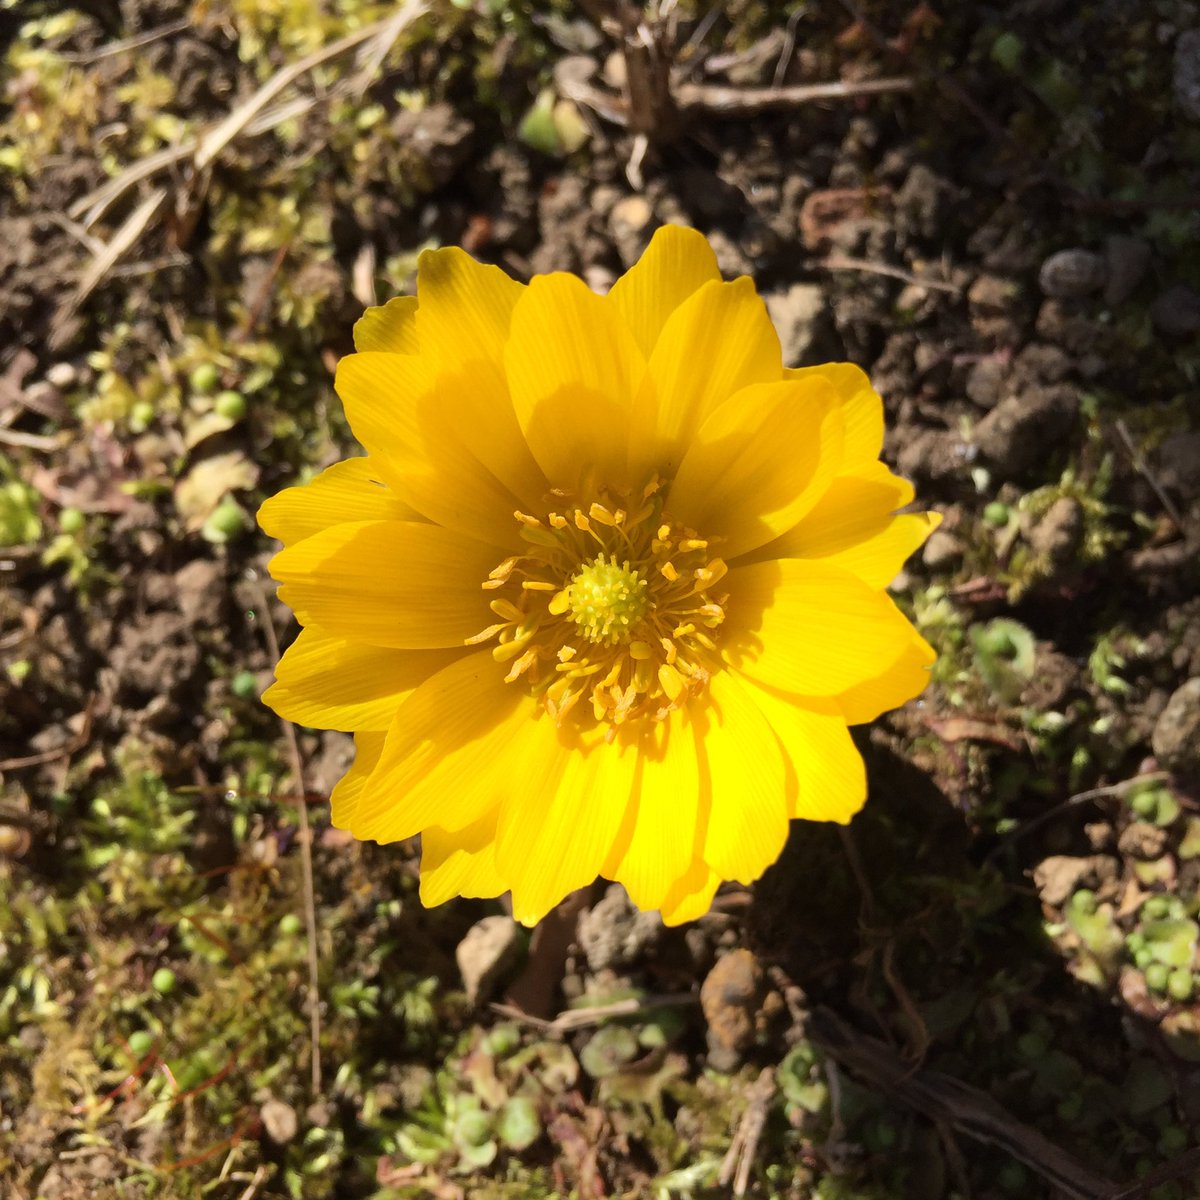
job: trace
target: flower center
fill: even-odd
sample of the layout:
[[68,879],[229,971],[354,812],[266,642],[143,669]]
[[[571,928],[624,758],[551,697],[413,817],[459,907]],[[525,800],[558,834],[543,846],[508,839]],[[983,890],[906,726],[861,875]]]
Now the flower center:
[[494,659],[510,664],[506,680],[527,684],[559,724],[586,697],[595,721],[615,727],[635,718],[660,719],[703,689],[719,662],[714,635],[724,618],[725,597],[714,590],[727,571],[723,560],[708,555],[709,543],[692,530],[670,520],[663,512],[662,485],[656,478],[638,496],[602,491],[590,504],[556,492],[563,505],[542,515],[515,514],[526,549],[500,562],[481,586],[496,593],[489,606],[500,620],[469,640],[472,645],[495,639]]
[[570,617],[589,641],[613,644],[629,641],[636,626],[648,613],[650,606],[648,583],[626,560],[620,564],[601,553],[576,572],[566,590]]

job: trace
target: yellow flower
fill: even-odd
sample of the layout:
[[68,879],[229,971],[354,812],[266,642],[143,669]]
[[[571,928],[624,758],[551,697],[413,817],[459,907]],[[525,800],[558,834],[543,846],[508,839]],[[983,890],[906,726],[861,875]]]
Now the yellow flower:
[[286,544],[270,568],[303,628],[264,698],[281,715],[307,725],[355,731],[357,760],[332,793],[332,821],[357,837],[386,843],[422,834],[421,894],[425,904],[511,892],[514,916],[529,925],[597,875],[622,882],[636,904],[675,924],[705,913],[721,880],[754,881],[781,852],[791,818],[847,822],[865,800],[864,766],[847,730],[919,694],[934,656],[883,590],[937,522],[931,514],[893,515],[914,493],[881,463],[882,405],[863,372],[845,363],[785,370],[777,336],[749,278],[723,283],[706,239],[690,229],[666,227],[604,298],[567,273],[535,277],[527,287],[451,248],[421,256],[417,294],[369,310],[354,328],[357,352],[341,361],[335,385],[367,457],[346,460],[263,504],[261,526]]

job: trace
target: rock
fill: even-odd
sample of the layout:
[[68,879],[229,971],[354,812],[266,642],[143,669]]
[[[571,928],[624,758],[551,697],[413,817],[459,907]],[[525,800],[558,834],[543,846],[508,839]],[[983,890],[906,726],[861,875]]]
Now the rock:
[[740,948],[729,951],[718,960],[701,986],[700,1001],[708,1026],[709,1064],[717,1070],[731,1071],[740,1063],[742,1055],[753,1043],[757,1030],[757,1018],[764,1001],[767,988],[764,974],[755,956],[748,949]]
[[1061,907],[1075,891],[1082,887],[1095,888],[1116,880],[1118,876],[1118,865],[1116,860],[1106,855],[1079,857],[1057,855],[1046,858],[1033,869],[1033,879],[1043,903],[1052,907]]
[[1159,332],[1172,337],[1188,337],[1200,332],[1200,294],[1186,285],[1176,285],[1161,293],[1151,305],[1150,314],[1154,325]]
[[1185,116],[1193,120],[1200,120],[1200,28],[1182,32],[1176,41],[1172,85],[1175,104]]
[[609,969],[618,970],[631,964],[656,944],[662,932],[661,916],[654,912],[641,912],[632,904],[623,886],[613,883],[596,905],[579,916],[576,938],[593,972]]
[[923,238],[934,238],[941,232],[949,191],[947,184],[925,165],[918,163],[910,169],[895,198],[897,217],[902,220],[912,232]]
[[260,1107],[260,1117],[268,1137],[278,1145],[287,1144],[295,1138],[298,1130],[298,1117],[294,1108],[285,1102],[277,1099],[269,1099]]
[[964,549],[958,538],[948,531],[939,529],[934,531],[927,540],[922,552],[922,561],[927,568],[934,571],[952,568],[963,558]]
[[763,296],[771,319],[780,338],[785,366],[795,367],[812,360],[811,350],[814,345],[832,332],[832,324],[822,287],[812,284],[797,283],[782,292],[769,293]]
[[956,431],[925,429],[907,439],[897,452],[897,464],[900,474],[924,480],[941,480],[951,478],[959,474],[975,460],[976,447],[964,442]]
[[657,221],[650,203],[640,195],[624,197],[614,205],[609,215],[609,230],[618,253],[625,267],[630,267],[640,258],[657,226]]
[[1014,308],[1020,296],[1020,286],[1013,280],[990,274],[985,274],[977,277],[970,287],[968,293],[968,301],[973,312],[978,315],[990,316],[1007,314]]
[[967,377],[966,392],[969,399],[982,408],[992,408],[999,402],[1009,369],[1007,363],[999,357],[988,356],[975,363]]
[[1083,531],[1083,510],[1076,500],[1064,496],[1055,501],[1030,534],[1030,542],[1035,554],[1054,567],[1065,565],[1078,547]]
[[1056,346],[1034,341],[1025,346],[1013,360],[1011,373],[1019,379],[1044,383],[1058,383],[1069,375],[1073,366],[1071,358]]
[[1106,282],[1107,270],[1105,259],[1099,254],[1080,248],[1071,248],[1056,252],[1044,260],[1039,271],[1039,285],[1046,296],[1061,299],[1078,299],[1092,294],[1103,288]]
[[1200,676],[1189,679],[1173,693],[1155,725],[1152,736],[1152,745],[1155,756],[1163,767],[1179,775],[1193,779],[1200,778]]
[[1149,266],[1151,255],[1151,246],[1146,240],[1120,235],[1112,235],[1106,239],[1104,249],[1107,277],[1104,293],[1104,302],[1111,306],[1119,305],[1131,296],[1143,279]]
[[1165,439],[1155,455],[1157,476],[1160,483],[1188,503],[1200,498],[1200,431],[1185,431],[1173,434]]
[[487,999],[515,964],[520,948],[519,930],[515,921],[506,916],[497,915],[483,918],[471,928],[456,949],[455,956],[467,995],[473,1003]]
[[1072,428],[1078,408],[1078,396],[1069,386],[1031,388],[1023,394],[1008,397],[981,419],[974,431],[974,443],[980,454],[992,464],[997,477],[1004,479],[1019,475],[1045,457]]

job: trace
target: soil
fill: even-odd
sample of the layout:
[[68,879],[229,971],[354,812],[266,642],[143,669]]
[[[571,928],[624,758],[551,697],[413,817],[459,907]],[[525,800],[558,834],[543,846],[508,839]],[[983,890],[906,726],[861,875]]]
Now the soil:
[[[620,36],[571,6],[447,5],[386,43],[362,79],[351,54],[328,59],[283,93],[297,109],[269,131],[237,136],[202,170],[185,153],[90,216],[90,195],[123,170],[206,132],[284,66],[385,14],[367,1],[28,3],[0,31],[0,704],[0,1179],[14,1197],[718,1195],[746,1156],[746,1195],[810,1197],[1200,1196],[1200,764],[1190,732],[1200,727],[1200,283],[1199,12],[1187,1],[946,5],[679,5],[660,32],[682,106],[682,126],[640,152],[622,114]],[[868,370],[887,407],[886,456],[945,523],[894,583],[894,595],[941,654],[926,695],[858,733],[872,782],[869,808],[846,831],[798,824],[781,859],[754,888],[725,887],[707,918],[668,932],[598,884],[525,944],[497,924],[501,906],[467,901],[422,911],[415,894],[416,847],[360,846],[328,827],[327,795],[352,754],[345,734],[298,730],[304,780],[260,695],[274,666],[266,624],[294,637],[290,616],[265,590],[270,545],[249,520],[261,499],[352,450],[330,374],[364,305],[410,289],[420,248],[455,243],[519,276],[566,269],[605,290],[667,221],[702,229],[727,275],[753,275],[792,364],[849,359]],[[299,806],[312,823],[323,1074],[313,1086]],[[763,103],[764,88],[904,76],[909,89],[815,103]],[[550,999],[521,1018],[468,1003],[455,951],[494,937],[504,952],[470,971],[472,991]],[[128,250],[91,277],[95,240],[114,246],[125,229]],[[503,1122],[518,1099],[535,1113],[527,1140]],[[139,205],[160,185],[164,197],[130,234]],[[573,1004],[601,1015],[554,1021]]]

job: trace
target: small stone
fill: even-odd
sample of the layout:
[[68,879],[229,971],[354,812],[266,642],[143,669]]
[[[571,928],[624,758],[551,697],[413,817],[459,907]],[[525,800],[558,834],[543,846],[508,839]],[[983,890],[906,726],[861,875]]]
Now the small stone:
[[701,986],[700,1001],[708,1026],[709,1064],[718,1070],[731,1071],[740,1063],[742,1055],[753,1043],[757,1029],[757,1018],[766,993],[765,975],[751,950],[740,948],[728,952],[717,961]]
[[622,885],[612,883],[594,907],[580,913],[577,929],[577,940],[587,959],[589,967],[593,972],[609,969],[617,970],[630,965],[655,945],[661,935],[662,925],[660,916],[654,912],[641,912],[633,905]]
[[582,276],[590,289],[600,295],[606,295],[611,289],[616,277],[610,269],[597,263],[584,268]]
[[1150,243],[1142,239],[1119,235],[1112,235],[1105,240],[1104,252],[1107,271],[1107,281],[1104,292],[1104,302],[1112,307],[1121,304],[1131,296],[1143,279],[1149,266],[1152,253]]
[[1134,821],[1123,830],[1118,840],[1118,848],[1121,853],[1135,859],[1149,861],[1159,858],[1167,847],[1168,831],[1153,823],[1142,821]]
[[1020,286],[1015,281],[999,276],[987,274],[979,276],[968,289],[968,301],[974,314],[987,316],[1008,314],[1014,309],[1020,298]]
[[1030,542],[1036,554],[1053,566],[1062,566],[1073,556],[1083,532],[1083,510],[1077,501],[1069,497],[1059,497],[1034,528],[1030,536]]
[[962,544],[952,533],[944,530],[936,530],[931,534],[922,551],[922,560],[925,566],[933,571],[937,571],[952,568],[961,561],[964,551]]
[[506,916],[494,915],[483,919],[470,928],[456,950],[456,959],[468,998],[474,1003],[486,1000],[494,991],[516,962],[520,948],[519,930],[515,921]]
[[1173,96],[1176,105],[1187,118],[1200,121],[1200,28],[1182,32],[1177,40],[1175,48],[1173,78]]
[[1159,332],[1172,337],[1188,337],[1200,332],[1200,293],[1185,285],[1180,284],[1168,289],[1158,296],[1151,306],[1150,313],[1153,324]]
[[1118,865],[1115,859],[1106,855],[1083,857],[1057,855],[1046,858],[1033,869],[1033,879],[1043,903],[1051,907],[1061,907],[1080,886],[1095,889],[1118,878]]
[[831,332],[832,327],[823,289],[815,284],[796,283],[783,292],[768,293],[763,296],[768,312],[780,339],[785,367],[796,367],[811,359],[812,346],[823,336]]
[[78,381],[78,371],[74,364],[65,361],[61,361],[51,365],[47,370],[45,376],[46,382],[56,389],[62,391],[68,389]]
[[1163,767],[1177,775],[1200,780],[1200,675],[1188,680],[1172,694],[1156,723],[1152,736],[1152,745],[1155,756]]
[[1078,299],[1092,294],[1104,287],[1107,275],[1106,263],[1102,255],[1080,248],[1071,248],[1056,252],[1044,260],[1039,271],[1039,285],[1045,295],[1059,299]]
[[978,406],[990,409],[999,402],[1008,372],[1008,365],[998,357],[988,357],[982,359],[973,366],[966,380],[966,392],[969,399]]
[[991,463],[998,478],[1010,478],[1020,474],[1048,455],[1071,429],[1078,409],[1078,397],[1071,387],[1060,386],[1051,388],[1031,388],[1023,394],[1008,397],[981,419],[974,431],[974,443],[981,455]]
[[277,1099],[270,1099],[261,1106],[260,1115],[266,1135],[278,1145],[287,1144],[295,1138],[298,1130],[298,1117],[294,1108],[285,1102]]
[[630,267],[641,257],[657,224],[652,207],[644,197],[636,195],[623,198],[614,205],[609,215],[609,230],[618,253],[626,268]]

